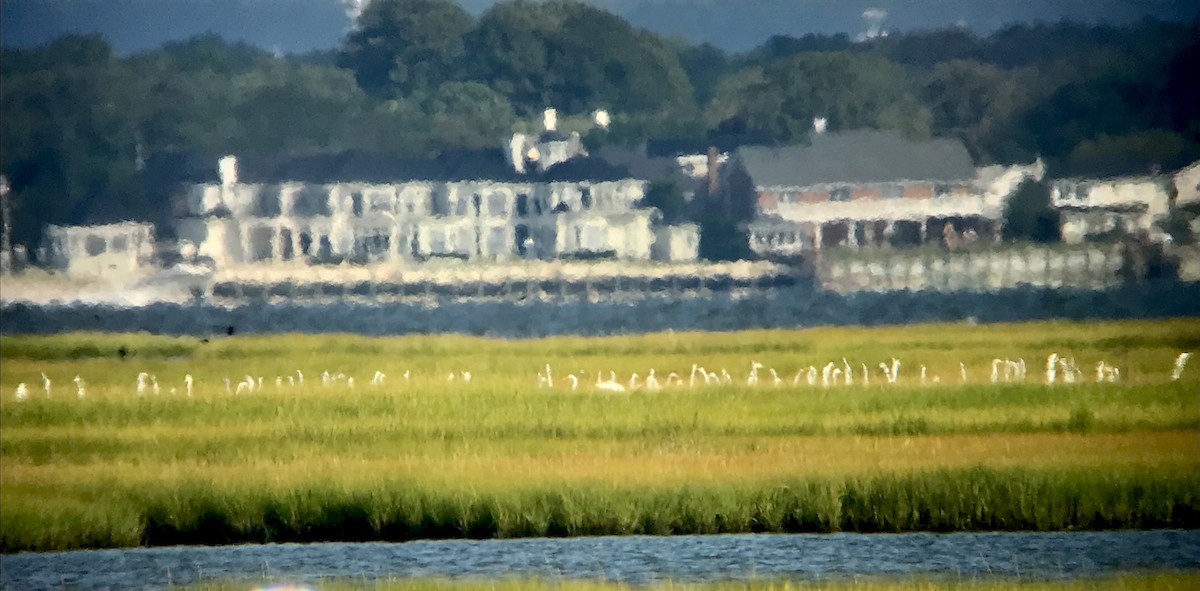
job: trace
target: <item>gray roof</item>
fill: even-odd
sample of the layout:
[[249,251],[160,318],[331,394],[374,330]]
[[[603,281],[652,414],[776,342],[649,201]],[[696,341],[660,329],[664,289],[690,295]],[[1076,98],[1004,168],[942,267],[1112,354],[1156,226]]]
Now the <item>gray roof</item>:
[[795,187],[843,183],[870,183],[904,181],[961,181],[973,179],[975,166],[964,145],[959,140],[943,138],[926,141],[912,141],[893,131],[856,130],[847,132],[813,135],[810,144],[775,147],[745,146],[738,148],[736,155],[756,186]]

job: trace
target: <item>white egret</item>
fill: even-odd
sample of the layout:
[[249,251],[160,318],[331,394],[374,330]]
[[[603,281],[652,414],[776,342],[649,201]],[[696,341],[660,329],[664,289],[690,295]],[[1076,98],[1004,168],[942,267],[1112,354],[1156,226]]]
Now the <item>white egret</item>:
[[76,386],[77,392],[77,397],[81,399],[86,396],[86,384],[82,378],[78,375],[76,375],[73,380]]
[[660,389],[661,387],[656,377],[656,372],[655,368],[650,368],[647,376],[645,382],[645,386],[647,390],[656,391]]
[[748,386],[756,386],[758,383],[758,369],[764,367],[760,363],[756,361],[752,361],[751,370],[746,382]]
[[573,392],[578,388],[578,378],[573,374],[567,374],[567,378],[570,383],[570,388]]
[[191,397],[193,392],[193,379],[191,374],[185,374],[184,380],[187,397]]
[[1178,355],[1175,361],[1171,376],[1172,381],[1176,381],[1181,378],[1181,377],[1187,362],[1193,353],[1188,352],[1183,352]]
[[616,392],[623,392],[626,390],[624,386],[619,383],[615,380],[615,371],[612,375],[610,380],[606,381],[601,379],[601,372],[597,372],[597,377],[596,386],[597,390]]
[[49,377],[44,373],[40,373],[43,381],[43,387],[47,398],[51,397],[51,389],[52,383]]
[[1047,384],[1055,384],[1057,376],[1058,356],[1056,353],[1052,353],[1047,357],[1045,377]]
[[18,384],[16,390],[15,394],[16,400],[20,401],[25,400],[28,396],[28,388],[24,382]]
[[964,363],[960,362],[960,382],[965,384],[967,380],[967,375],[966,368]]

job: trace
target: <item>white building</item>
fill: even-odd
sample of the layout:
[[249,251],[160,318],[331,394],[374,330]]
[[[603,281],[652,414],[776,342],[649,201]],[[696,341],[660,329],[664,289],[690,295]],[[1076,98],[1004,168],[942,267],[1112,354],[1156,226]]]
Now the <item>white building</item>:
[[1090,237],[1144,233],[1153,236],[1161,233],[1154,224],[1167,218],[1171,210],[1170,179],[1166,177],[1125,177],[1116,179],[1094,180],[1065,179],[1054,182],[1051,188],[1051,204],[1060,211],[1063,242],[1079,243]]
[[[300,263],[347,260],[357,262],[413,262],[441,258],[492,261],[532,258],[602,257],[651,261],[660,217],[656,209],[639,207],[647,183],[598,159],[575,157],[544,170],[515,171],[501,151],[454,152],[434,160],[405,160],[355,154],[308,158],[302,165],[282,165],[270,171],[231,171],[226,160],[223,181],[191,185],[183,196],[187,215],[177,222],[178,237],[198,245],[199,255],[212,258],[219,266],[262,263]],[[671,260],[686,260],[686,249],[677,246],[659,250]],[[696,232],[694,228],[679,227],[677,233]]]
[[113,224],[86,226],[48,226],[45,236],[50,265],[72,275],[84,277],[125,276],[152,270],[154,265],[154,240],[153,225],[148,223],[125,222]]

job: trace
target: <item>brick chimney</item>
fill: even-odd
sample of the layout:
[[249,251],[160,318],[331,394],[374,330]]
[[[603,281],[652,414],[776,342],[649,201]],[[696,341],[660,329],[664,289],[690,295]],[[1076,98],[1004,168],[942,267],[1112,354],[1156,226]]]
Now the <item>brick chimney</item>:
[[715,197],[718,189],[718,178],[719,154],[715,146],[709,146],[707,153],[707,188],[710,201]]

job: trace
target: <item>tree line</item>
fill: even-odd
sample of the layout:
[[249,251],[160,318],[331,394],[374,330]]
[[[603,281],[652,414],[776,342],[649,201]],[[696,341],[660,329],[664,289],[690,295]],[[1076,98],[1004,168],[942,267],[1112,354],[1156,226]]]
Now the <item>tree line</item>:
[[1197,25],[1148,21],[1121,28],[1066,23],[1014,25],[983,38],[963,29],[910,32],[857,43],[845,35],[775,36],[750,52],[737,54],[636,28],[616,15],[576,0],[505,0],[475,18],[451,0],[375,0],[336,50],[280,56],[249,45],[202,36],[122,57],[100,36],[72,35],[31,50],[5,50],[0,57],[0,167],[13,188],[14,242],[35,246],[45,224],[95,223],[132,218],[163,222],[172,216],[168,183],[154,174],[155,162],[168,155],[243,153],[286,154],[354,150],[418,156],[456,147],[493,147],[515,129],[533,129],[542,109],[553,106],[565,115],[583,115],[598,107],[611,111],[613,123],[606,131],[592,130],[588,141],[636,145],[650,137],[752,134],[782,143],[805,141],[814,116],[827,117],[831,131],[864,127],[896,129],[916,138],[947,135],[962,138],[979,164],[1027,162],[1041,155],[1055,176],[1107,176],[1170,171],[1200,157],[1200,93],[1195,72],[1200,71],[1200,29]]

